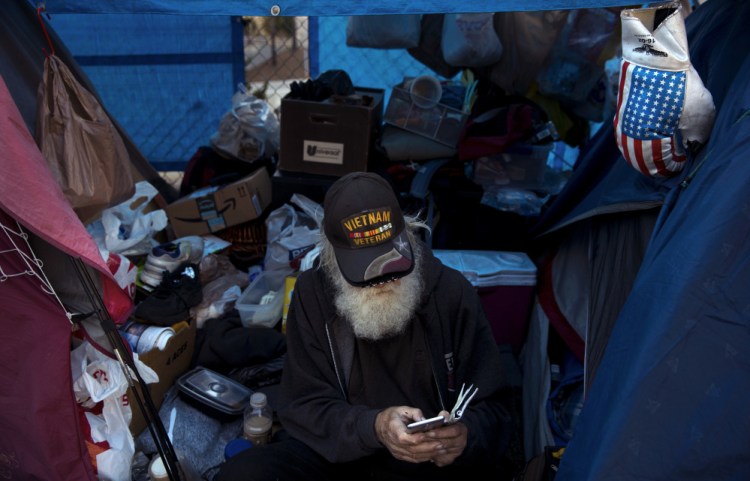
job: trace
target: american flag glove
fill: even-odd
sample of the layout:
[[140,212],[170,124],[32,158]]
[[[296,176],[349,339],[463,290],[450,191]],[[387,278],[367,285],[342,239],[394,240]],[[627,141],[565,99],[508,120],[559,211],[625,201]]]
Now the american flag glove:
[[708,140],[714,121],[715,109],[712,97],[690,62],[684,20],[679,1],[650,8],[628,9],[621,11],[622,33],[622,57],[617,104],[614,123],[617,144],[626,161],[635,169],[647,176],[668,177],[680,172],[684,167],[687,149],[698,149]]

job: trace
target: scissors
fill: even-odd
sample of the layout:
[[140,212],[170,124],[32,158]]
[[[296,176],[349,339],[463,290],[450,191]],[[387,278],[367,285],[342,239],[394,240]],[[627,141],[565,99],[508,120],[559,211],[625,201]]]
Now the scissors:
[[469,403],[478,391],[478,388],[474,388],[473,384],[464,392],[465,382],[461,388],[456,403],[451,411],[446,423],[452,423],[458,421],[462,416]]

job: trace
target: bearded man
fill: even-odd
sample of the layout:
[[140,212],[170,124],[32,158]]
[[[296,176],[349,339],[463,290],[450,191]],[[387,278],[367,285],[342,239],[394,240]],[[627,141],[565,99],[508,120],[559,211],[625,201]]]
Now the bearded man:
[[[287,353],[281,381],[282,404],[277,410],[284,435],[263,446],[253,447],[227,460],[216,480],[290,481],[295,480],[422,480],[509,479],[509,473],[497,473],[498,463],[510,440],[511,421],[506,408],[507,390],[498,350],[475,289],[462,274],[441,264],[417,233],[426,226],[415,218],[405,218],[393,189],[385,179],[377,174],[357,172],[340,177],[329,189],[324,200],[323,238],[316,266],[298,275],[287,318]],[[450,417],[450,411],[468,386],[478,389],[458,420]],[[427,431],[411,432],[407,424],[438,415],[449,421]]]

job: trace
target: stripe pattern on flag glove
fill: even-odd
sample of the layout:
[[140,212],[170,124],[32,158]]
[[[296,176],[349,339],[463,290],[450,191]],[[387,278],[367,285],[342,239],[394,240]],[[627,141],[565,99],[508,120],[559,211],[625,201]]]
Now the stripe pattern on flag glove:
[[686,71],[668,71],[645,67],[623,60],[621,66],[617,109],[614,120],[615,133],[617,144],[625,159],[631,166],[645,175],[668,177],[682,170],[685,164],[686,156],[675,136],[685,103]]

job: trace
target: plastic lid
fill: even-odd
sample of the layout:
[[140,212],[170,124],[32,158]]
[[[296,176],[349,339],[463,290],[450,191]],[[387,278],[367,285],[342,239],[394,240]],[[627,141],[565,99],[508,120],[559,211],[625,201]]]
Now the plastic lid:
[[209,407],[213,408],[225,414],[237,415],[241,414],[248,401],[252,396],[252,390],[241,384],[225,376],[205,368],[199,367],[178,378],[177,385],[181,392]]
[[250,399],[250,403],[252,407],[262,407],[266,405],[267,403],[267,398],[265,394],[261,392],[256,392],[252,394]]
[[152,461],[149,467],[149,473],[152,479],[156,481],[164,479],[168,479],[166,468],[161,457],[157,455]]

